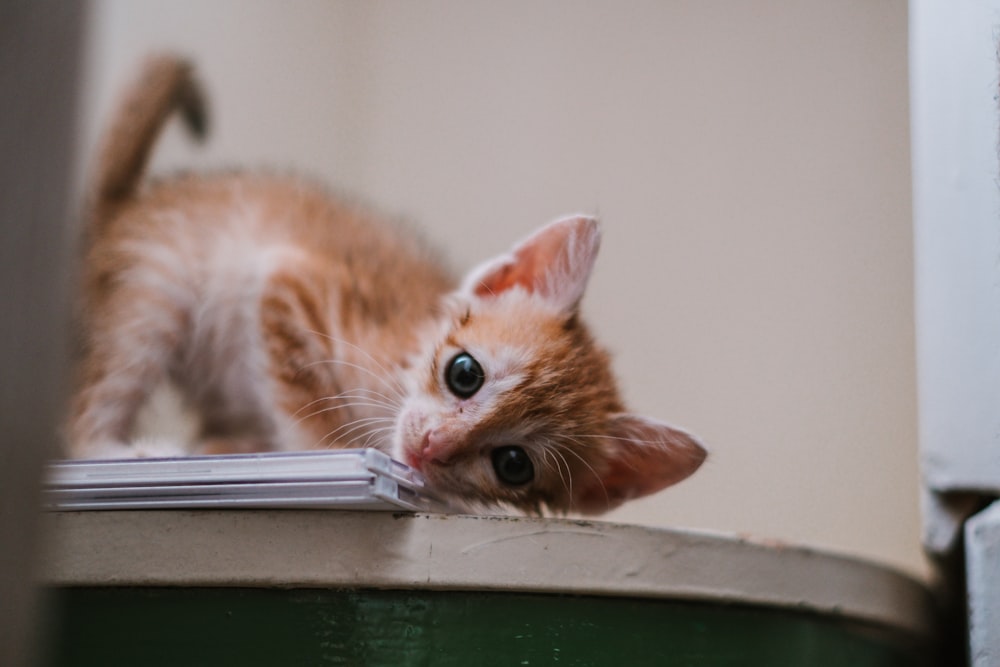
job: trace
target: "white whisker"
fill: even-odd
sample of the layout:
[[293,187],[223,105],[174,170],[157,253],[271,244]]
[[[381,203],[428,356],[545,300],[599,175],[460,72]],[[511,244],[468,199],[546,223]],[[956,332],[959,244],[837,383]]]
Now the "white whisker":
[[[541,450],[543,457],[543,461],[550,469],[554,468],[559,476],[563,486],[572,497],[572,480],[571,475],[567,484],[567,478],[563,474],[562,466],[558,458],[563,458],[563,464],[565,460],[559,452],[549,446],[549,440],[542,444]],[[550,453],[556,465],[549,462],[549,457]],[[567,472],[569,472],[569,468],[567,464]]]
[[[600,485],[610,505],[610,497],[604,484],[602,479],[590,463],[571,447],[562,442],[557,441],[555,444],[558,449],[568,452],[577,458],[591,473]],[[575,442],[582,444],[577,441],[575,436],[561,435],[560,440]]]
[[381,423],[394,423],[394,420],[386,417],[368,417],[354,420],[338,427],[320,438],[319,443],[330,440],[329,449],[338,439],[337,434],[346,429],[342,437],[346,437],[360,429],[364,428],[369,425]]
[[357,388],[342,392],[336,395],[320,397],[300,407],[292,416],[296,416],[302,411],[318,403],[343,399],[363,399],[371,403],[393,410],[398,410],[401,405],[396,401],[374,390],[362,388]]
[[[357,407],[376,408],[382,408],[382,405],[360,401],[354,401],[312,411],[302,416],[295,421],[293,425],[299,425],[304,421],[325,413],[332,412],[337,410],[346,409]],[[390,417],[380,417],[378,418],[393,419]]]
[[366,448],[371,446],[371,440],[377,436],[383,442],[385,438],[380,434],[389,433],[395,430],[395,426],[388,426],[371,430],[369,433],[356,436],[346,444],[350,445],[359,440],[367,435],[362,447]]
[[395,398],[401,400],[405,399],[405,393],[401,386],[397,386],[398,382],[391,384],[385,377],[381,376],[370,369],[358,364],[344,360],[338,359],[328,359],[315,361],[305,365],[302,369],[309,368],[316,365],[325,364],[339,364],[362,372],[381,382],[385,387],[393,393]]
[[[375,364],[383,373],[384,378],[374,373],[370,373],[375,377],[380,379],[385,385],[391,389],[395,389],[395,393],[401,398],[405,397],[406,392],[401,383],[396,379],[396,375],[388,370],[385,365],[372,355],[371,352],[349,341],[320,332],[310,329],[310,333],[324,337],[332,342],[347,346],[361,353]],[[389,381],[385,378],[391,378],[394,384],[389,384]]]

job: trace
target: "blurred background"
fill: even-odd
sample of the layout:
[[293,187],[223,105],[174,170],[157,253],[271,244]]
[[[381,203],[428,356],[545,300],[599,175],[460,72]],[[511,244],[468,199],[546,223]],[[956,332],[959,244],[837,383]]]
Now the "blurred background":
[[703,437],[713,455],[699,473],[677,487],[609,514],[614,521],[739,533],[759,539],[789,541],[875,559],[918,574],[924,572],[919,537],[907,67],[907,6],[903,0],[704,2],[537,2],[236,0],[93,0],[90,5],[82,70],[78,190],[93,156],[96,138],[120,90],[148,51],[170,49],[194,59],[212,103],[212,129],[206,146],[193,147],[173,125],[157,149],[153,171],[212,167],[279,168],[317,176],[336,188],[361,196],[388,214],[411,219],[445,250],[458,272],[502,250],[540,224],[570,212],[598,213],[604,224],[604,245],[584,305],[585,315],[612,352],[630,407],[686,428]]

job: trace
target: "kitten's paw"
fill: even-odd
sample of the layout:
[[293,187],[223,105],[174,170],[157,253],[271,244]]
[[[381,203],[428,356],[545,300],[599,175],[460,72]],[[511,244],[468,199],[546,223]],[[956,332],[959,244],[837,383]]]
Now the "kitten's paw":
[[214,455],[247,454],[274,451],[278,451],[265,440],[257,438],[245,437],[236,437],[232,438],[218,437],[203,439],[194,449],[192,453],[199,455]]
[[169,438],[157,437],[142,437],[136,439],[128,446],[135,451],[133,456],[137,458],[169,458],[191,456],[191,448],[181,441]]
[[115,440],[88,440],[81,442],[73,442],[69,448],[69,458],[78,459],[120,459],[136,457],[130,445],[124,442]]
[[74,445],[71,452],[73,458],[82,459],[118,459],[182,457],[190,455],[189,448],[179,441],[163,438],[148,438],[138,438],[130,443],[118,441],[104,441],[90,442],[80,445]]

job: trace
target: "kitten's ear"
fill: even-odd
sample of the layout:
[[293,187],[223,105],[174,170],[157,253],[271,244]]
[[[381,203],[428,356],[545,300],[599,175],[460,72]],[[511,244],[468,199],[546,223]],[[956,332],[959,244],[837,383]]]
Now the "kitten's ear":
[[584,483],[574,490],[573,509],[588,514],[596,514],[612,509],[627,500],[651,494],[685,479],[697,470],[706,458],[707,452],[697,440],[688,434],[652,419],[632,414],[613,415],[605,443],[612,453],[607,466],[598,479],[584,476]]
[[461,291],[467,294],[486,299],[495,297],[515,287],[521,287],[528,293],[540,296],[561,311],[574,311],[581,299],[596,258],[600,242],[600,232],[596,219],[583,216],[576,216],[555,221],[542,228],[515,246],[510,253],[490,260],[472,270],[465,278]]

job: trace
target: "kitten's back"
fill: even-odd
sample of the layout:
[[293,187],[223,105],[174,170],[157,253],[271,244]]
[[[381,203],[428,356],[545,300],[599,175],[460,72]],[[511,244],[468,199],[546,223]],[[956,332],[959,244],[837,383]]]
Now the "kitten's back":
[[[435,317],[441,296],[455,285],[450,276],[412,233],[304,180],[289,176],[239,172],[177,176],[151,181],[141,178],[158,133],[174,110],[181,110],[195,129],[204,127],[204,106],[188,65],[175,57],[151,58],[113,118],[99,158],[85,248],[81,327],[86,333],[71,438],[77,451],[85,443],[114,443],[102,450],[115,453],[129,437],[135,412],[154,384],[167,375],[181,386],[206,416],[206,436],[244,431],[263,435],[264,446],[315,447],[305,436],[279,432],[280,410],[290,415],[314,398],[369,384],[371,375],[402,364],[416,346],[419,324]],[[337,427],[348,413],[316,414],[311,437]],[[344,361],[339,368],[327,363],[330,358]]]
[[99,275],[122,267],[122,253],[142,247],[174,250],[174,258],[187,272],[188,279],[202,283],[217,257],[240,258],[247,264],[265,264],[277,254],[300,259],[313,270],[328,272],[343,294],[343,321],[371,319],[378,322],[409,318],[433,308],[440,295],[454,287],[453,279],[442,263],[412,231],[373,213],[352,200],[335,197],[316,184],[290,176],[261,173],[251,174],[234,172],[192,176],[186,174],[145,184],[142,179],[157,137],[172,113],[179,112],[195,137],[203,139],[207,124],[206,101],[187,61],[172,55],[155,55],[147,59],[136,82],[128,90],[113,117],[100,150],[92,192],[91,219],[87,230],[93,255],[89,264]]

